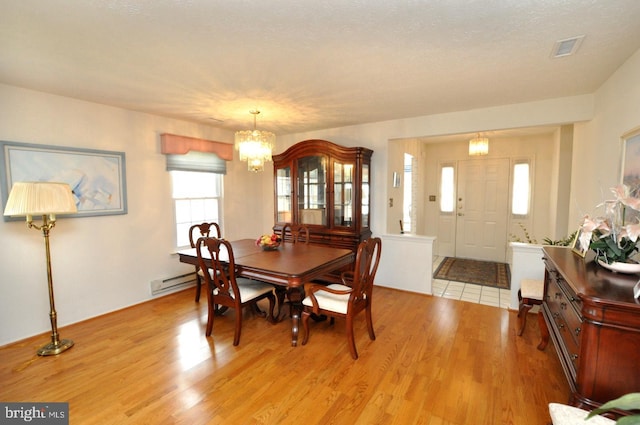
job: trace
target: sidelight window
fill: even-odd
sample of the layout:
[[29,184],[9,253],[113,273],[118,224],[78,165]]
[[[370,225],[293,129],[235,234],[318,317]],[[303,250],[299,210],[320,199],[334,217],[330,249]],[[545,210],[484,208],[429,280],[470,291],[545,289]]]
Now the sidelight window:
[[530,164],[526,161],[515,162],[513,169],[513,181],[512,204],[512,215],[525,216],[529,214],[530,204],[531,185],[530,182]]
[[455,184],[454,165],[441,165],[440,182],[440,211],[443,213],[451,213],[454,211],[455,199]]

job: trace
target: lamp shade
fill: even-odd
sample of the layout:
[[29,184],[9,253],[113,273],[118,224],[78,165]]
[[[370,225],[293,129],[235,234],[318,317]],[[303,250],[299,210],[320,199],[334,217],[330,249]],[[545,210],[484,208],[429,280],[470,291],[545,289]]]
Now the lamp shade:
[[253,130],[236,131],[235,136],[235,146],[239,153],[240,161],[247,161],[248,166],[248,170],[256,172],[264,170],[264,162],[272,160],[272,152],[275,146],[275,134],[268,131],[262,131],[256,130],[256,116],[261,112],[257,110],[253,110],[249,112],[254,116],[254,126]]
[[76,203],[70,187],[67,183],[49,182],[15,182],[9,195],[4,212],[4,216],[31,216],[57,214],[64,214],[77,213]]

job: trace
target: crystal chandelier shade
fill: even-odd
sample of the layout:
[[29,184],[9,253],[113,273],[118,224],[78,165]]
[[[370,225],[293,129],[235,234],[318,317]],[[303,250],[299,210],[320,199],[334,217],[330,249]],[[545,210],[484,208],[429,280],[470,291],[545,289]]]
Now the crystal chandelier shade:
[[485,137],[481,137],[477,136],[469,141],[469,155],[472,156],[487,155],[489,150],[489,139]]
[[267,131],[260,131],[256,129],[256,117],[259,111],[250,111],[254,116],[254,130],[249,130],[237,131],[235,134],[235,146],[239,153],[240,161],[247,161],[248,166],[248,170],[256,172],[264,170],[264,163],[272,160],[272,152],[275,147],[275,134]]

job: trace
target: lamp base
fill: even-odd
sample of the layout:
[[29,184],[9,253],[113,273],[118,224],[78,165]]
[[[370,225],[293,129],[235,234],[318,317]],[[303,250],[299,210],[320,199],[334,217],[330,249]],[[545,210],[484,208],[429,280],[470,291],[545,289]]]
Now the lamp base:
[[55,344],[52,342],[45,345],[38,349],[37,352],[38,355],[43,356],[57,355],[63,352],[72,347],[73,347],[74,343],[72,340],[64,339]]

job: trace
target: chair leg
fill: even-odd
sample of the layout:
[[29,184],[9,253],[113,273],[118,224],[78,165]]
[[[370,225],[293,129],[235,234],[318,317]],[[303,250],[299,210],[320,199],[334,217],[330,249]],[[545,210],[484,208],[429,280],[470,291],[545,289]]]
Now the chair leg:
[[200,276],[196,273],[196,283],[197,281],[196,289],[195,302],[199,302],[201,291],[202,284],[202,280]]
[[353,359],[358,359],[357,349],[356,348],[353,330],[353,319],[351,315],[347,315],[346,322],[346,327],[349,350]]
[[275,289],[276,296],[278,308],[278,313],[277,317],[279,321],[280,320],[281,314],[285,303],[285,299],[286,291],[283,287],[279,286],[276,286]]
[[213,326],[214,318],[216,312],[215,309],[215,305],[212,301],[208,301],[208,316],[205,335],[208,337],[211,335]]
[[519,322],[518,336],[521,336],[523,333],[526,325],[526,321],[529,310],[533,307],[532,304],[528,303],[528,299],[523,299],[521,302],[518,314],[518,324]]
[[309,319],[310,315],[307,311],[303,310],[301,315],[301,319],[304,331],[304,336],[302,341],[301,344],[305,346],[308,341],[309,335]]
[[234,340],[233,345],[236,346],[239,344],[241,334],[242,322],[242,316],[243,314],[242,307],[238,305],[235,310],[236,313],[235,324]]
[[371,306],[369,304],[365,310],[366,321],[370,339],[375,341],[375,335],[372,320]]
[[275,323],[276,321],[274,315],[275,301],[275,297],[272,293],[271,295],[267,297],[269,301],[269,314],[268,312],[267,320],[271,322],[271,323]]

